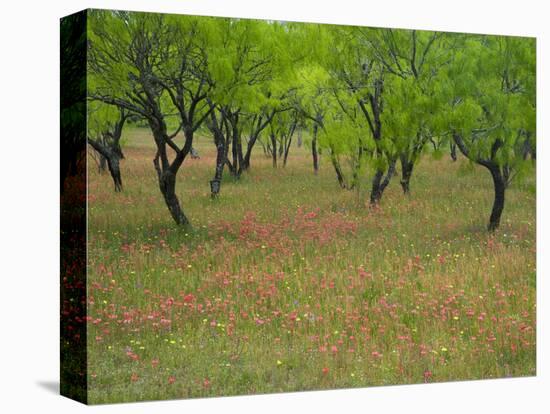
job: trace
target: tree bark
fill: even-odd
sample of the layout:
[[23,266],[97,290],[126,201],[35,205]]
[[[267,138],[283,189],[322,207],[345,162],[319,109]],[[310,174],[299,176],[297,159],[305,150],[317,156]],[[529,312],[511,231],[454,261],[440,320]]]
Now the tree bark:
[[400,158],[401,167],[401,171],[402,175],[400,183],[402,187],[404,195],[410,195],[410,180],[414,166],[413,162],[408,160],[407,156],[403,155]]
[[251,154],[251,150],[249,150],[250,146],[248,146],[244,157],[243,160],[242,170],[244,171],[248,171],[250,168],[250,162]]
[[232,136],[232,168],[229,169],[234,177],[237,177],[239,168],[238,160],[237,147],[237,141],[235,131],[233,131]]
[[384,191],[388,185],[395,172],[396,160],[391,160],[385,175],[383,170],[377,170],[373,178],[371,191],[370,198],[370,202],[371,206],[378,205],[382,197]]
[[220,191],[222,178],[223,176],[223,171],[225,164],[226,153],[225,148],[223,137],[219,137],[216,141],[216,145],[217,151],[215,171],[214,178],[210,181],[211,191],[211,197],[216,198]]
[[181,207],[178,199],[175,193],[175,189],[176,179],[175,174],[167,171],[162,174],[162,176],[159,181],[159,187],[168,208],[172,217],[177,224],[186,226],[190,224]]
[[[247,149],[243,159],[242,170],[247,172],[250,168],[250,163],[252,151],[255,144],[258,138],[259,134],[253,134],[250,138],[247,145]],[[265,153],[265,148],[264,151]]]
[[287,162],[290,148],[292,143],[293,137],[296,127],[296,121],[291,127],[286,138],[284,147],[283,160],[283,167],[286,167]]
[[99,159],[98,170],[99,173],[102,174],[106,171],[107,167],[107,158],[100,153],[98,152]]
[[105,159],[111,176],[115,187],[115,192],[121,192],[123,188],[119,164],[120,160],[119,152],[114,151],[98,141],[88,138],[89,144],[96,150],[100,157]]
[[488,169],[491,173],[493,179],[494,189],[495,194],[494,199],[492,210],[489,221],[488,230],[493,233],[499,227],[500,223],[501,216],[504,208],[506,184],[503,176],[498,165],[494,165]]
[[175,192],[176,176],[170,168],[166,168],[162,169],[159,160],[159,153],[158,150],[153,162],[158,176],[159,188],[171,215],[177,225],[183,225],[187,226],[191,224],[181,209],[179,201]]
[[122,191],[122,182],[120,168],[120,160],[124,158],[120,143],[123,128],[129,116],[128,112],[119,108],[120,114],[119,119],[115,122],[114,127],[109,129],[102,134],[101,138],[96,140],[92,139],[88,139],[89,143],[99,155],[99,169],[100,173],[105,170],[105,166],[107,166],[114,183],[116,193]]
[[380,190],[381,186],[381,183],[383,175],[383,171],[377,170],[373,178],[371,191],[370,198],[370,204],[373,205],[377,204],[380,200],[382,195]]
[[227,159],[227,154],[228,150],[227,145],[228,141],[224,135],[224,129],[223,131],[224,123],[223,112],[220,113],[221,118],[219,121],[214,110],[210,114],[210,120],[208,127],[213,134],[214,142],[216,149],[216,160],[214,177],[210,182],[211,194],[211,198],[216,198],[220,191],[223,172]]
[[319,166],[318,156],[317,145],[317,140],[318,126],[316,122],[313,127],[312,149],[312,155],[314,174],[318,176]]
[[119,159],[118,156],[114,156],[107,158],[108,167],[115,186],[115,192],[121,192],[123,188],[122,186],[122,182],[119,163]]
[[277,168],[277,141],[275,135],[272,133],[270,136],[272,146],[271,150],[272,158],[272,162],[273,168]]
[[265,146],[261,140],[259,140],[260,135],[265,128],[270,124],[272,120],[275,115],[276,111],[272,110],[271,112],[266,115],[258,115],[253,124],[253,128],[250,134],[245,154],[243,158],[242,171],[247,171],[250,169],[251,161],[251,157],[254,145],[259,141],[263,148],[263,152],[267,155],[267,150]]
[[229,122],[230,128],[228,125],[228,134],[230,130],[231,137],[231,141],[232,163],[228,163],[231,175],[239,180],[241,174],[243,170],[244,159],[243,155],[241,139],[241,132],[239,129],[239,110],[234,111],[236,112],[227,111],[226,115],[225,115]]
[[476,158],[471,155],[468,147],[459,134],[453,134],[453,139],[461,153],[466,157],[486,168],[490,171],[493,180],[494,190],[494,200],[488,226],[488,231],[493,232],[498,229],[505,202],[505,191],[509,183],[510,170],[508,165],[503,167],[505,174],[503,174],[501,168],[495,160],[494,160],[498,150],[501,146],[503,142],[499,139],[496,139],[491,148],[491,155],[489,159]]
[[450,144],[450,154],[452,161],[457,161],[457,159],[456,144],[452,142]]
[[[190,222],[184,213],[181,207],[177,196],[175,192],[177,172],[192,148],[194,131],[189,127],[184,129],[185,142],[183,148],[180,149],[176,147],[166,133],[166,126],[164,122],[159,122],[154,120],[150,120],[150,125],[157,148],[157,152],[153,162],[158,178],[159,188],[171,215],[177,225],[186,226],[190,226]],[[176,156],[170,164],[167,154],[167,144],[176,152]]]
[[237,136],[237,155],[238,163],[237,174],[237,178],[241,178],[240,177],[243,171],[244,158],[243,157],[242,145],[240,133]]
[[351,189],[354,187],[349,188],[346,183],[339,163],[338,159],[333,151],[331,149],[331,161],[337,176],[337,179],[341,188],[346,189]]

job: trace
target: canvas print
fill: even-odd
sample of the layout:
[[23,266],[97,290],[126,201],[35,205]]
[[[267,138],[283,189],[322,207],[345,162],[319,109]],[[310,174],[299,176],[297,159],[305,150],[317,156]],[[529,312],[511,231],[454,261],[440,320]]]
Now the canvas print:
[[534,38],[262,20],[101,10],[87,10],[61,19],[61,394],[92,404],[486,379],[536,375],[536,43]]

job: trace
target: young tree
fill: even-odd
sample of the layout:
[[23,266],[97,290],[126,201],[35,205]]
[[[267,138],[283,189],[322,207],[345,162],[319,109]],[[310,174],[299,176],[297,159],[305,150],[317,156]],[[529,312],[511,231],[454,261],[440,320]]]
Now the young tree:
[[268,151],[271,155],[273,168],[277,168],[278,164],[278,159],[283,159],[283,167],[286,167],[288,156],[292,142],[299,120],[299,116],[297,110],[290,110],[282,111],[277,113],[270,123],[269,130],[269,140]]
[[88,142],[101,157],[106,160],[107,165],[115,186],[115,192],[119,192],[123,189],[120,168],[120,160],[124,158],[120,143],[122,135],[123,128],[130,115],[128,111],[123,108],[114,108],[117,113],[113,114],[112,107],[103,104],[95,105],[90,102],[88,114]]
[[[157,150],[154,162],[160,190],[173,219],[179,225],[189,225],[189,221],[181,207],[176,192],[176,175],[191,150],[195,131],[200,127],[209,114],[210,109],[206,103],[208,88],[207,67],[208,57],[206,51],[210,33],[209,29],[212,19],[189,16],[169,16],[154,14],[100,11],[93,12],[90,24],[90,67],[92,91],[92,98],[129,111],[145,119],[151,130]],[[183,146],[178,146],[174,140],[177,131],[171,135],[168,131],[168,119],[175,111],[178,115],[185,140]],[[169,151],[174,154],[171,159]]]
[[311,124],[311,149],[313,169],[315,175],[317,175],[319,170],[319,158],[318,141],[319,129],[324,127],[323,121],[325,117],[334,106],[334,97],[329,89],[329,75],[326,70],[316,63],[310,63],[303,66],[298,73],[299,84],[296,96],[296,101],[294,105],[303,120],[303,124]]
[[391,140],[398,154],[401,166],[401,184],[404,194],[410,194],[410,181],[414,167],[420,157],[427,142],[431,142],[438,146],[434,139],[443,133],[441,125],[433,122],[434,117],[442,103],[442,98],[438,92],[438,74],[442,67],[448,64],[450,55],[456,46],[453,38],[439,32],[408,30],[358,28],[359,38],[365,43],[369,45],[374,61],[378,62],[387,74],[385,78],[384,112],[382,116],[382,128],[385,132],[385,139]]
[[[274,100],[271,91],[273,81],[280,65],[281,53],[275,46],[283,40],[280,23],[249,20],[224,19],[218,21],[216,28],[218,33],[219,41],[210,45],[211,58],[209,72],[212,87],[208,99],[211,110],[208,126],[213,135],[217,151],[216,169],[211,185],[211,193],[214,198],[219,193],[224,166],[227,165],[231,174],[238,179],[244,171],[248,170],[253,148],[263,130],[267,127],[275,113]],[[230,147],[232,161],[228,158]],[[243,152],[243,140],[246,148]]]
[[[360,193],[362,189],[362,182],[372,155],[376,148],[374,142],[369,134],[369,128],[366,124],[362,115],[358,114],[358,107],[352,102],[347,115],[337,112],[330,112],[325,118],[319,139],[320,145],[330,151],[331,162],[333,166],[340,186],[344,189],[350,190],[355,189]],[[388,184],[386,181],[384,187]]]
[[[368,132],[375,145],[373,150],[362,155],[368,154],[373,161],[374,172],[370,195],[370,205],[377,205],[380,201],[388,182],[394,174],[397,157],[397,151],[393,143],[383,132],[382,115],[385,107],[383,101],[387,71],[383,64],[377,60],[370,44],[364,40],[360,31],[354,27],[335,27],[329,29],[332,33],[332,39],[329,44],[330,50],[330,56],[326,61],[326,66],[331,76],[335,98],[340,106],[343,113],[349,117],[354,118],[359,114],[363,116],[368,128]],[[351,109],[350,102],[354,102],[360,112],[355,109]],[[358,124],[356,120],[352,119],[352,123]]]
[[463,51],[456,54],[454,61],[448,73],[448,82],[450,101],[446,114],[454,142],[465,157],[487,169],[492,177],[494,189],[494,200],[488,226],[488,231],[495,231],[499,226],[505,202],[505,193],[512,180],[525,169],[526,163],[522,154],[522,147],[526,139],[536,135],[535,40],[530,38],[517,38],[497,36],[469,36],[465,39]]

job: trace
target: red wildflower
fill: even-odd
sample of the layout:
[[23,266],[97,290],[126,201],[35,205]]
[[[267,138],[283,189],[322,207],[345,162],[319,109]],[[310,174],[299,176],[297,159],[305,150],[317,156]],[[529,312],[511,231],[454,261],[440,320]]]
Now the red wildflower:
[[424,373],[424,382],[429,382],[429,379],[430,381],[433,375],[431,371],[429,370],[425,370]]
[[137,361],[139,358],[139,356],[131,351],[127,351],[126,354],[128,357],[134,361]]
[[183,301],[186,303],[191,303],[195,300],[195,296],[193,294],[189,293],[190,294],[186,294],[183,298]]

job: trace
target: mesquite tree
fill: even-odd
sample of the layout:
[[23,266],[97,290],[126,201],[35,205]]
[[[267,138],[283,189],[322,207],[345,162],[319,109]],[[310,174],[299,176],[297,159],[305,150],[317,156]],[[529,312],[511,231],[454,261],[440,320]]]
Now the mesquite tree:
[[369,134],[369,130],[364,120],[363,116],[358,114],[358,110],[352,101],[350,109],[348,111],[349,115],[343,116],[338,112],[330,112],[325,118],[319,139],[320,145],[330,151],[331,162],[335,171],[339,184],[342,188],[350,190],[357,189],[358,193],[361,191],[363,178],[367,170],[370,157],[375,150],[375,145]]
[[435,148],[439,146],[439,137],[443,132],[440,124],[433,122],[436,113],[441,105],[441,97],[437,89],[438,75],[441,68],[448,64],[450,54],[456,47],[456,39],[439,32],[408,30],[359,28],[360,39],[369,45],[374,60],[380,63],[387,73],[385,87],[385,111],[382,117],[382,127],[398,152],[401,169],[401,184],[404,194],[410,194],[410,181],[414,168],[427,142],[432,142]]
[[310,63],[303,66],[298,72],[299,85],[294,105],[304,123],[311,125],[311,149],[313,169],[315,175],[317,175],[319,170],[319,155],[318,142],[319,130],[323,128],[323,120],[334,104],[334,98],[332,94],[329,90],[329,74],[324,68],[317,64]]
[[[359,148],[362,158],[367,151],[373,161],[374,173],[371,183],[370,200],[370,205],[377,205],[380,201],[388,182],[394,174],[397,157],[397,150],[391,140],[383,131],[383,120],[385,84],[388,72],[384,65],[376,59],[370,44],[365,42],[360,32],[354,28],[340,27],[329,28],[332,32],[332,39],[328,45],[331,51],[330,56],[327,60],[326,66],[331,76],[335,98],[340,106],[341,112],[349,117],[353,123],[357,124],[356,117],[363,116],[368,128],[368,136],[364,141],[373,139],[374,149],[369,151]],[[357,108],[351,107],[350,102],[354,102]]]
[[211,58],[209,68],[209,74],[212,87],[208,99],[211,111],[207,125],[213,136],[217,151],[216,167],[214,177],[211,181],[211,194],[214,198],[220,190],[224,166],[227,165],[232,176],[238,179],[244,171],[249,169],[253,149],[261,133],[271,121],[276,111],[274,107],[277,102],[272,93],[272,83],[280,70],[283,53],[277,51],[275,46],[284,40],[281,24],[274,22],[269,23],[251,20],[220,19],[216,26],[218,41],[209,47]]
[[[120,162],[124,157],[121,146],[121,141],[123,128],[130,115],[129,111],[123,108],[110,108],[106,105],[93,105],[91,102],[88,107],[88,133],[87,140],[90,145],[106,162],[109,171],[114,183],[115,192],[121,192],[123,187],[120,169]],[[112,113],[114,109],[115,114]]]
[[499,226],[505,203],[505,193],[512,180],[524,171],[526,163],[522,153],[524,142],[536,134],[535,118],[536,100],[535,67],[535,39],[494,36],[468,36],[465,40],[462,53],[457,54],[448,72],[449,103],[446,114],[454,143],[465,157],[488,170],[492,178],[494,189],[494,199],[488,226],[489,231],[495,231]]
[[[176,192],[176,177],[187,156],[191,153],[196,132],[209,130],[216,146],[215,177],[210,181],[212,197],[219,193],[225,166],[236,179],[250,168],[255,146],[259,141],[276,166],[279,158],[286,164],[294,132],[301,127],[312,128],[311,148],[314,174],[319,170],[318,147],[323,147],[329,156],[341,187],[361,191],[367,177],[370,183],[370,204],[378,205],[400,162],[402,190],[408,194],[415,165],[432,142],[435,153],[448,144],[453,160],[457,151],[490,171],[495,189],[495,199],[488,229],[497,229],[504,204],[505,189],[512,179],[522,172],[527,162],[536,158],[534,43],[528,39],[441,33],[425,31],[296,24],[285,22],[102,11],[91,11],[89,15],[89,98],[140,118],[150,127],[156,149],[154,165],[161,193],[176,224],[189,224]],[[105,146],[119,149],[122,119],[89,133],[90,145],[106,155]],[[120,174],[115,172],[113,176],[116,191],[122,188]],[[117,169],[116,154],[111,157],[110,173]]]
[[267,147],[268,154],[271,155],[273,168],[277,168],[278,164],[278,160],[283,159],[283,167],[286,167],[288,156],[293,139],[299,120],[299,114],[295,109],[290,109],[285,111],[281,111],[276,114],[270,123],[269,130],[269,141]]
[[[90,50],[91,98],[122,108],[140,116],[150,127],[156,147],[154,162],[160,190],[171,215],[177,225],[189,225],[189,221],[183,211],[176,193],[176,175],[192,147],[194,134],[210,113],[206,100],[209,85],[206,67],[208,58],[205,47],[208,42],[210,19],[187,16],[167,16],[154,14],[94,11],[90,23]],[[171,135],[168,131],[169,119],[174,112],[178,115],[184,137],[183,145],[177,145],[174,139],[179,129]]]

